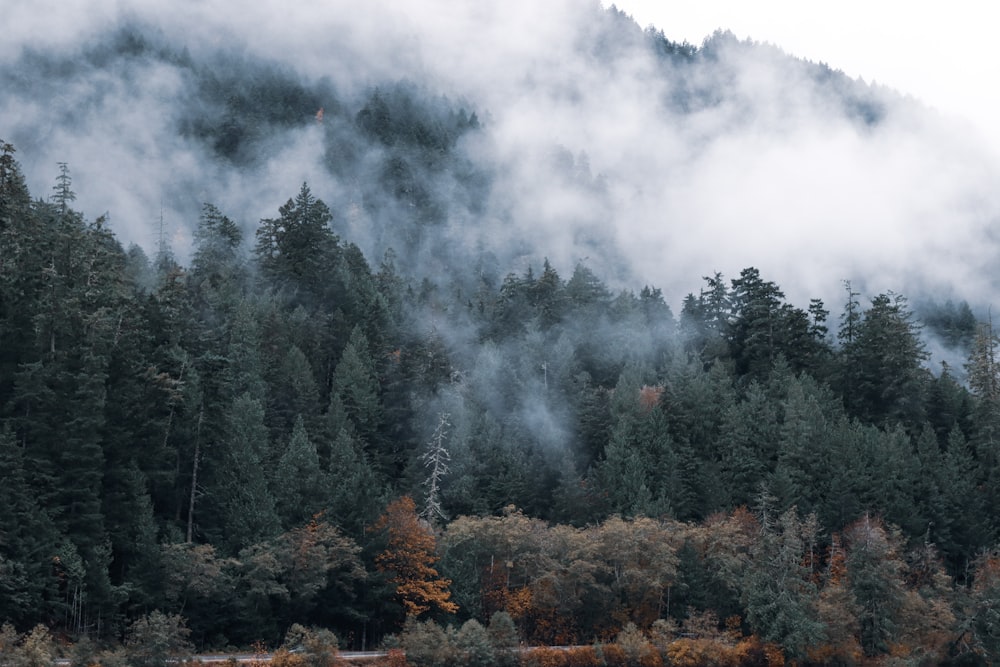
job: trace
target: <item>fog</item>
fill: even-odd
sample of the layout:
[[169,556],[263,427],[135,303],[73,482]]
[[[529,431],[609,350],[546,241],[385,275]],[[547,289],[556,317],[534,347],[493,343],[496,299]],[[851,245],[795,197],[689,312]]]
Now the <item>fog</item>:
[[[996,285],[990,270],[998,256],[992,227],[1000,211],[997,159],[971,129],[925,109],[901,92],[872,87],[784,55],[778,48],[718,39],[696,60],[659,59],[638,25],[587,0],[480,2],[474,0],[347,3],[342,0],[240,3],[229,0],[187,0],[168,4],[99,0],[74,7],[48,0],[7,0],[5,41],[0,44],[0,137],[15,144],[31,190],[37,197],[49,194],[61,161],[70,165],[78,208],[91,218],[107,212],[122,243],[154,248],[162,225],[177,255],[186,257],[200,204],[209,200],[250,231],[307,181],[315,194],[332,205],[339,233],[376,260],[388,245],[432,273],[487,251],[497,258],[498,274],[540,265],[546,256],[564,276],[581,260],[614,287],[657,285],[674,308],[716,270],[734,278],[743,267],[756,266],[798,305],[820,296],[837,312],[845,278],[872,294],[888,290],[991,304]],[[446,170],[426,176],[438,200],[448,203],[443,219],[407,248],[393,234],[409,214],[404,206],[374,205],[367,178],[382,149],[352,136],[346,124],[373,89],[410,81],[428,97],[477,113],[483,129],[462,136],[456,150],[490,180],[480,202],[469,205],[460,178]],[[299,123],[272,127],[252,144],[255,154],[241,165],[220,158],[204,140],[178,130],[193,116],[216,113],[193,73],[265,65],[295,81],[319,103],[302,109]],[[125,25],[140,30],[155,48],[129,58],[93,58]],[[353,147],[354,161],[339,171],[331,166],[327,143],[334,134]],[[320,105],[328,110],[324,126],[312,119]],[[183,55],[181,59],[154,58],[157,49]]]

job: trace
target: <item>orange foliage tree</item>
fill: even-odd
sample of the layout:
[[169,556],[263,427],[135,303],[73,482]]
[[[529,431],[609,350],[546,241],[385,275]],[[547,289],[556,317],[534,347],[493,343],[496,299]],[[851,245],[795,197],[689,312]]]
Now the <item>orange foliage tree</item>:
[[429,525],[418,517],[413,499],[407,495],[390,503],[373,528],[387,531],[388,541],[387,548],[376,556],[376,566],[380,571],[392,573],[391,581],[396,587],[396,593],[402,604],[408,617],[416,617],[434,607],[449,614],[458,611],[458,606],[450,600],[450,580],[442,578],[433,566],[438,560],[435,537]]

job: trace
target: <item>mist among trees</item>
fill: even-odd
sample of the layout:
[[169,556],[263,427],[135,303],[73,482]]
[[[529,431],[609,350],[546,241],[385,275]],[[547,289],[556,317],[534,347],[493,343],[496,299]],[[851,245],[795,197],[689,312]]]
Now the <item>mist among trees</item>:
[[[137,663],[199,648],[305,646],[316,661],[340,647],[402,646],[412,664],[512,665],[518,643],[585,646],[560,664],[602,664],[587,644],[604,643],[603,664],[864,664],[895,659],[911,664],[989,664],[998,654],[1000,455],[1000,344],[977,284],[967,300],[939,298],[921,281],[908,296],[870,276],[839,276],[815,296],[771,279],[768,265],[742,267],[729,275],[703,267],[682,280],[695,289],[672,292],[644,277],[603,215],[615,207],[621,173],[594,172],[588,155],[561,148],[541,151],[546,181],[511,170],[495,112],[427,83],[399,78],[355,90],[334,79],[306,79],[277,62],[179,50],[164,35],[132,25],[71,61],[36,50],[2,72],[20,96],[36,83],[57,88],[85,70],[112,73],[125,83],[156,67],[186,96],[169,118],[173,139],[208,161],[165,188],[171,216],[184,216],[173,239],[161,223],[154,244],[123,243],[118,211],[88,217],[74,175],[92,164],[53,163],[48,190],[29,186],[24,166],[41,141],[0,142],[0,362],[0,658],[59,638]],[[665,107],[687,118],[733,104],[733,62],[786,57],[720,33],[698,48],[676,44],[612,11],[596,15],[586,62],[609,62],[643,48],[672,83]],[[899,102],[820,65],[795,66],[856,133],[878,132]],[[257,218],[244,217],[286,179],[270,170],[287,139],[306,143],[322,169],[273,198]],[[510,193],[551,182],[559,195],[538,206],[538,226]]]

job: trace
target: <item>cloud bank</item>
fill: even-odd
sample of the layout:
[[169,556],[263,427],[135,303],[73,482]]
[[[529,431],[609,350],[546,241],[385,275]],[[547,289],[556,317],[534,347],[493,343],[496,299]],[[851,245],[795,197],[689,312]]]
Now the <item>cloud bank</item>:
[[[998,161],[969,129],[955,126],[897,93],[864,85],[769,48],[719,37],[708,42],[696,57],[661,57],[638,25],[588,0],[486,3],[471,0],[349,3],[340,0],[244,3],[227,0],[186,0],[168,5],[102,0],[77,8],[45,0],[15,0],[7,12],[10,38],[0,45],[0,137],[15,143],[34,194],[49,193],[60,161],[70,163],[79,207],[91,218],[108,211],[122,242],[154,247],[161,214],[178,255],[186,254],[201,201],[211,201],[250,230],[308,181],[315,194],[331,204],[343,233],[375,259],[389,244],[404,253],[392,231],[410,215],[405,206],[371,206],[371,176],[386,150],[341,131],[341,144],[354,161],[339,172],[329,150],[331,135],[361,108],[373,89],[406,80],[453,106],[477,111],[483,129],[464,135],[455,149],[490,181],[473,205],[463,196],[463,179],[446,170],[428,175],[436,199],[447,203],[440,219],[412,249],[434,257],[414,264],[437,270],[486,250],[495,256],[500,274],[548,259],[566,276],[580,260],[617,287],[660,286],[673,306],[715,270],[734,278],[743,267],[756,266],[800,306],[816,295],[838,310],[844,278],[874,294],[884,291],[965,298],[982,305],[991,303],[997,286],[990,270],[997,258]],[[179,131],[194,113],[221,114],[205,91],[205,81],[248,62],[263,63],[309,92],[306,100],[342,110],[325,127],[311,121],[316,109],[301,103],[301,122],[267,126],[270,133],[257,139],[254,159],[239,165],[224,160],[195,135]],[[147,36],[154,45],[130,58],[97,57],[128,26]],[[447,239],[449,251],[432,256],[437,239]]]

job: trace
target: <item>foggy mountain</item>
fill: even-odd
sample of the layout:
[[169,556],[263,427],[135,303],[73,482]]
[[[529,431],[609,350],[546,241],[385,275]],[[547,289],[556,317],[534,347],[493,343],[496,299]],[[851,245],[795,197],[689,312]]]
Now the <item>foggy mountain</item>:
[[998,160],[969,128],[895,92],[721,31],[697,45],[676,42],[593,0],[370,2],[306,0],[294,4],[196,0],[157,4],[107,0],[66,7],[49,0],[7,0],[0,56],[0,558],[0,648],[13,664],[54,636],[74,642],[73,664],[152,664],[138,654],[167,634],[187,646],[368,646],[396,632],[412,666],[510,664],[464,648],[445,661],[423,662],[405,644],[422,632],[428,645],[585,645],[655,630],[677,650],[694,637],[744,655],[718,664],[775,664],[760,644],[813,664],[866,664],[883,656],[916,664],[993,664],[1000,653],[1000,515],[1000,339],[986,315],[996,292]]
[[582,262],[614,286],[656,284],[675,306],[699,276],[762,265],[795,303],[817,296],[838,304],[844,278],[872,294],[889,289],[915,296],[953,297],[988,305],[995,287],[987,269],[998,255],[991,226],[1000,208],[995,183],[997,163],[967,130],[899,93],[847,78],[833,67],[792,59],[773,46],[749,43],[719,32],[698,46],[671,42],[669,35],[643,30],[627,16],[585,0],[504,3],[503,7],[471,2],[368,3],[363,11],[343,2],[258,3],[186,2],[170,10],[102,1],[80,9],[16,0],[6,15],[14,30],[0,50],[0,135],[17,146],[29,186],[35,194],[50,191],[60,161],[69,163],[82,211],[93,217],[107,212],[120,241],[154,249],[162,232],[179,258],[188,256],[200,204],[211,201],[250,232],[305,181],[334,210],[334,229],[375,261],[390,247],[408,273],[438,277],[471,267],[495,280],[548,258],[563,272]]

